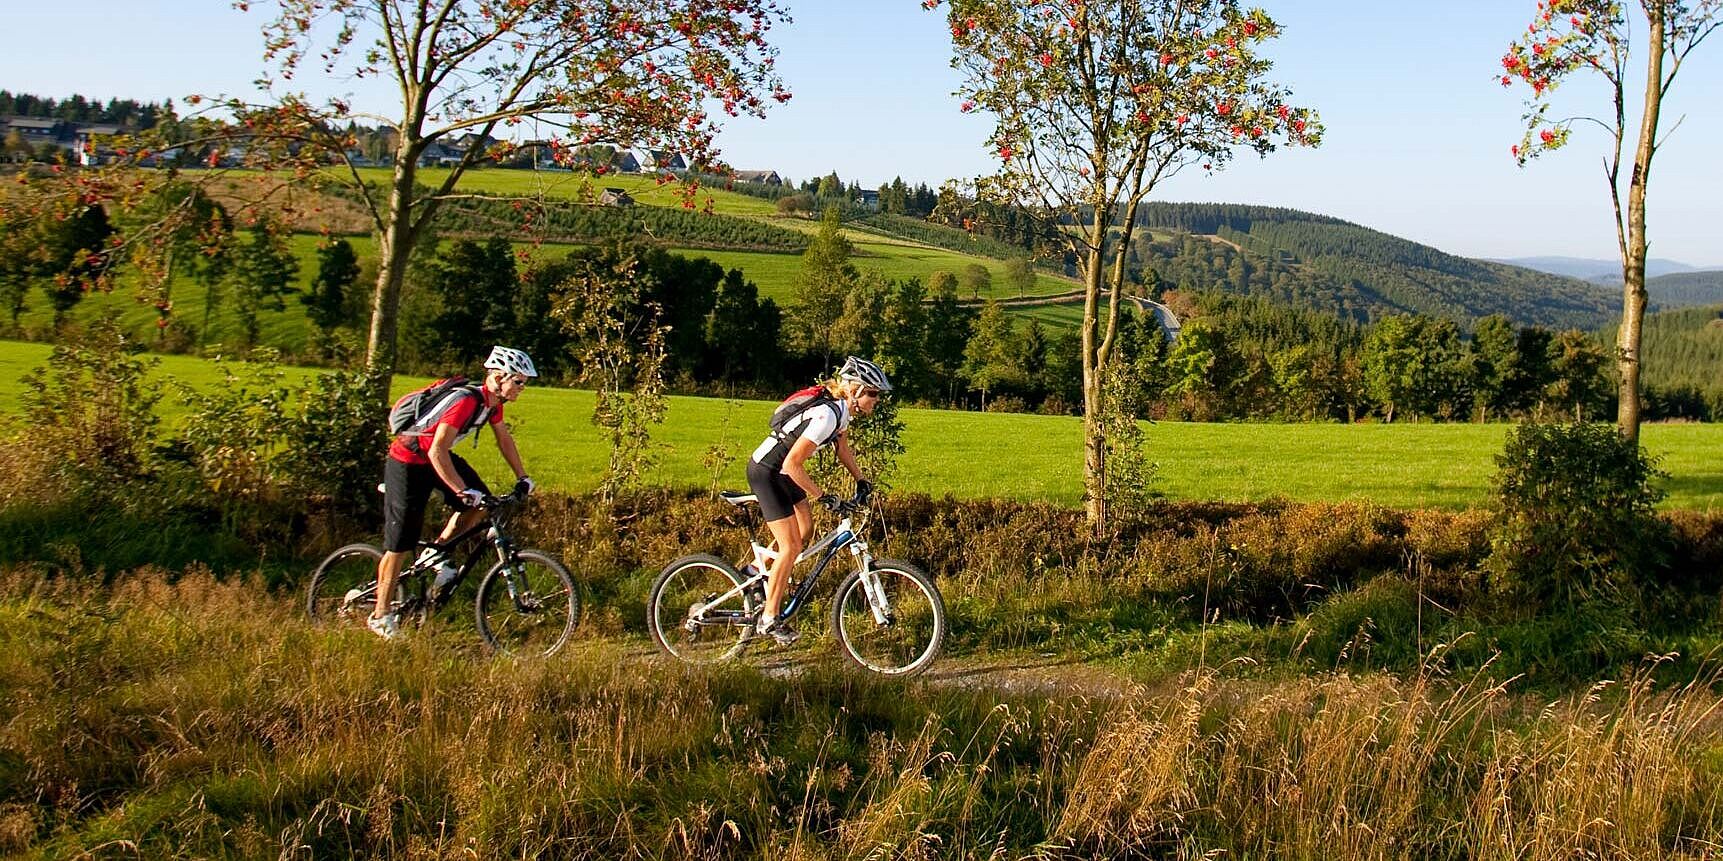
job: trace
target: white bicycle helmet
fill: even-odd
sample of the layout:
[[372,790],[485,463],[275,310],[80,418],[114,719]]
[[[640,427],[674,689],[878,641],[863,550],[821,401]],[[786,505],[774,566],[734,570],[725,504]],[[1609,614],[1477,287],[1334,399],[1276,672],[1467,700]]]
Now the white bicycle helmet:
[[882,369],[871,361],[850,355],[845,361],[839,372],[839,377],[846,381],[857,381],[866,386],[878,389],[884,393],[892,390],[891,383]]
[[538,376],[530,357],[522,351],[498,345],[494,346],[483,367],[531,378]]

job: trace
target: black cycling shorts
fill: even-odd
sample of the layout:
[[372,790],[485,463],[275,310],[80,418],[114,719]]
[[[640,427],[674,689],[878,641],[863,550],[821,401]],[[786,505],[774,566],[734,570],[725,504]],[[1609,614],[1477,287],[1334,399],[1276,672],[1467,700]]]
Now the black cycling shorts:
[[[413,551],[422,533],[426,507],[432,490],[439,490],[448,506],[458,511],[470,509],[457,492],[445,485],[430,464],[408,464],[391,457],[385,457],[385,515],[383,550],[391,552]],[[451,453],[451,459],[455,470],[469,487],[489,493],[488,488],[469,464],[460,457]]]
[[750,489],[757,498],[765,521],[771,523],[793,515],[795,505],[807,499],[807,493],[779,468],[763,464],[750,460],[746,472]]

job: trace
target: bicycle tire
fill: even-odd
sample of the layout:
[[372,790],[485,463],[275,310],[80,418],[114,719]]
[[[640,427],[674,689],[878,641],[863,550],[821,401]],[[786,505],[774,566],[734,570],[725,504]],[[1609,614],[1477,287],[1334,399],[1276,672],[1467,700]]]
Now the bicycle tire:
[[384,552],[379,547],[366,543],[355,543],[337,549],[324,559],[313,572],[306,592],[306,612],[314,624],[364,628],[375,605],[376,570]]
[[[664,654],[690,664],[708,665],[732,658],[743,649],[751,634],[753,624],[699,624],[690,622],[691,602],[709,601],[741,584],[744,578],[731,564],[720,558],[705,554],[694,554],[674,560],[661,571],[652,584],[647,604],[647,620],[654,642]],[[707,609],[741,613],[751,618],[756,609],[751,598],[743,591],[730,600],[733,606]]]
[[883,575],[881,585],[892,599],[892,617],[882,626],[874,616],[859,571],[853,571],[838,585],[833,598],[831,625],[840,650],[852,663],[866,670],[890,677],[910,677],[920,674],[939,656],[948,629],[942,595],[930,577],[912,564],[894,560],[876,560],[871,569],[874,574]]
[[527,563],[542,568],[549,575],[522,574],[526,580],[523,596],[512,593],[507,579],[501,576],[508,564],[500,561],[490,568],[481,580],[474,603],[475,621],[479,634],[488,648],[496,653],[547,656],[554,654],[568,642],[579,622],[581,611],[579,591],[569,571],[553,557],[540,551],[526,549],[513,554],[525,572]]

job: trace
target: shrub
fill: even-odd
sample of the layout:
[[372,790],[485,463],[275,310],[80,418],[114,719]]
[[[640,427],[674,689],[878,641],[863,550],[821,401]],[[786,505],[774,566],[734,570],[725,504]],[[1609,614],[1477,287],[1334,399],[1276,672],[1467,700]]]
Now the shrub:
[[1596,601],[1630,604],[1667,563],[1671,537],[1669,526],[1652,509],[1663,493],[1654,481],[1665,476],[1636,444],[1623,439],[1613,426],[1584,424],[1525,424],[1512,431],[1497,461],[1496,496],[1502,514],[1492,535],[1488,569],[1507,595],[1533,611]]
[[283,383],[284,375],[273,351],[260,350],[237,362],[218,356],[214,363],[222,375],[221,384],[205,392],[175,381],[178,397],[189,411],[175,439],[208,485],[207,490],[214,497],[236,500],[257,499],[272,494],[273,474],[271,459],[284,431],[289,393]]
[[114,317],[107,315],[82,332],[69,332],[67,339],[55,347],[46,365],[25,374],[22,398],[25,416],[20,449],[29,457],[42,459],[40,474],[47,486],[20,488],[25,492],[39,495],[60,490],[70,497],[100,500],[113,499],[130,484],[152,474],[155,464],[156,431],[160,421],[153,410],[162,393],[148,375],[159,360],[139,356],[144,347],[125,334]]
[[319,375],[298,393],[298,409],[287,421],[289,445],[282,465],[294,486],[313,500],[328,503],[337,514],[376,513],[381,499],[375,489],[381,473],[382,457],[389,440],[384,419],[386,401],[379,378],[363,371],[343,372]]

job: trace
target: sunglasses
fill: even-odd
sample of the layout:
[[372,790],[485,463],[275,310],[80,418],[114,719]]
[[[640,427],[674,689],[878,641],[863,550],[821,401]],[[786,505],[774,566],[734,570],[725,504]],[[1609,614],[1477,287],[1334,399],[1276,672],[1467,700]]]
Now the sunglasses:
[[859,393],[860,397],[878,398],[882,397],[882,390],[875,388],[864,388]]

